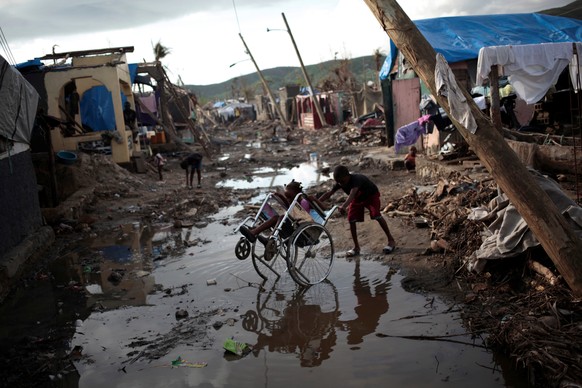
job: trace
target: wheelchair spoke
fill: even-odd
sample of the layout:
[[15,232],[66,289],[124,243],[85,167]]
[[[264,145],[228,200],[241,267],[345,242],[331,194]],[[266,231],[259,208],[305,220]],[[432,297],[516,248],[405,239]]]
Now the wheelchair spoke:
[[291,255],[288,261],[288,265],[290,274],[297,283],[306,286],[316,284],[326,279],[331,271],[334,255],[333,242],[330,234],[324,227],[318,224],[312,223],[301,226],[296,232],[291,239],[292,243]]

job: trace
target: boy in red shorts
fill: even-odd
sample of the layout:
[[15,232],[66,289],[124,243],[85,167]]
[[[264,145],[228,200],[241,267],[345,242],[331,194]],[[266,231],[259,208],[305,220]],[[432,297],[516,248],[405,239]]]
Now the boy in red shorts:
[[339,165],[334,170],[333,176],[336,183],[331,190],[324,194],[319,199],[322,201],[326,200],[341,188],[348,196],[348,197],[339,209],[341,215],[347,213],[351,234],[354,244],[354,248],[346,252],[346,256],[350,257],[360,255],[360,249],[357,236],[357,229],[356,222],[364,222],[364,211],[367,207],[370,213],[370,218],[378,221],[384,232],[387,238],[388,245],[383,248],[383,253],[392,253],[396,246],[394,238],[391,234],[386,221],[380,212],[380,193],[377,186],[367,176],[360,174],[351,174],[345,166]]

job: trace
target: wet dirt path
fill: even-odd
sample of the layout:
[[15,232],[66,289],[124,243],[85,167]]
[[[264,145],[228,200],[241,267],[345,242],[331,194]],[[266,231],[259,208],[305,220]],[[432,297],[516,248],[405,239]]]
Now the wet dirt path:
[[[450,305],[431,295],[424,296],[405,292],[401,286],[402,276],[395,270],[371,257],[363,256],[355,261],[337,257],[328,282],[305,289],[298,288],[286,273],[278,281],[262,284],[249,259],[241,262],[235,258],[233,249],[239,236],[233,234],[234,226],[227,221],[238,208],[222,210],[206,228],[182,229],[177,235],[169,229],[151,233],[139,226],[120,244],[102,235],[92,246],[105,257],[100,266],[100,274],[85,276],[84,287],[93,293],[86,304],[103,308],[79,320],[70,346],[80,351],[75,366],[79,373],[78,387],[95,387],[162,386],[166,387],[227,386],[245,387],[264,386],[386,386],[444,387],[457,386],[493,387],[507,385],[505,373],[494,361],[494,356],[485,350],[481,338],[472,339],[462,327],[458,306]],[[56,263],[57,282],[65,284],[89,269],[66,258]],[[179,256],[156,259],[157,245],[183,241],[186,237],[191,241],[208,242],[189,247]],[[225,352],[222,346],[228,337],[252,345],[252,352],[242,358]],[[116,286],[112,285],[112,274],[123,267],[125,271]],[[176,313],[186,311],[187,317],[177,320]]]

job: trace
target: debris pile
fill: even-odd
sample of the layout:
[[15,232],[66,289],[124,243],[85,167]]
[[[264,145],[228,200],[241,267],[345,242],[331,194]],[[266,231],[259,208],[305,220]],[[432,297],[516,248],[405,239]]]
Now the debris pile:
[[410,217],[418,227],[420,218],[431,226],[432,243],[425,253],[432,255],[431,260],[448,262],[451,279],[465,296],[463,318],[470,332],[476,335],[488,333],[487,344],[491,347],[509,353],[517,367],[527,370],[529,381],[534,385],[565,386],[569,383],[582,381],[582,299],[574,297],[545,252],[540,246],[528,250],[511,259],[489,260],[484,270],[479,274],[468,271],[466,267],[468,258],[480,247],[484,239],[484,231],[494,218],[490,216],[478,219],[471,219],[474,212],[497,196],[497,189],[491,178],[474,183],[466,177],[452,174],[448,179],[441,179],[432,192],[418,193],[416,189],[409,190],[405,196],[389,204],[383,211],[389,215]]

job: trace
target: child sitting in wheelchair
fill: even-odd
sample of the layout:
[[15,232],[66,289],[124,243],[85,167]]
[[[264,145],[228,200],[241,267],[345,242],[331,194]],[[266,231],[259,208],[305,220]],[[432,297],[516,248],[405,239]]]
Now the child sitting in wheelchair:
[[[268,230],[276,228],[283,217],[279,214],[286,213],[298,195],[304,192],[301,183],[293,180],[285,186],[284,193],[276,192],[272,193],[272,197],[277,199],[262,206],[262,217],[266,220],[254,227],[249,227],[246,225],[240,225],[239,230],[252,244],[258,239],[264,246],[268,241],[268,237],[262,235],[261,233]],[[291,215],[295,218],[302,218],[306,221],[313,221],[323,225],[324,219],[320,213],[325,211],[326,207],[323,203],[313,196],[308,196],[304,194],[298,203],[312,218],[305,218],[305,214],[302,214],[291,209]],[[318,212],[317,206],[320,210]]]

